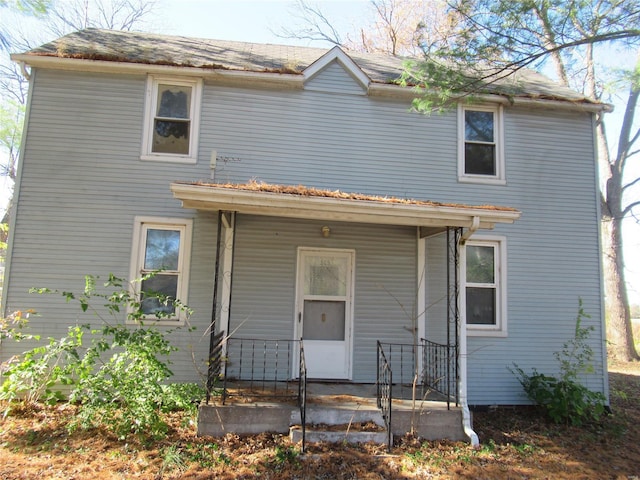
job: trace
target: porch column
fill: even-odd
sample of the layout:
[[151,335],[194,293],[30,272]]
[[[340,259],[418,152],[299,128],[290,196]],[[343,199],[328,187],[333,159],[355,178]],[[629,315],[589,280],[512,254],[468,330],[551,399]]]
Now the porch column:
[[[220,301],[220,330],[225,331],[227,336],[231,336],[230,327],[230,314],[232,294],[233,261],[234,253],[236,212],[221,212],[220,218],[222,223],[221,242],[221,272]],[[226,354],[226,343],[225,341],[223,354]]]
[[[427,286],[426,279],[426,239],[421,234],[420,226],[417,229],[417,255],[416,259],[417,267],[416,271],[417,277],[416,282],[417,294],[416,298],[417,302],[416,319],[417,335],[416,340],[419,345],[426,336],[426,290]],[[423,372],[423,355],[418,355],[417,362],[417,372]]]

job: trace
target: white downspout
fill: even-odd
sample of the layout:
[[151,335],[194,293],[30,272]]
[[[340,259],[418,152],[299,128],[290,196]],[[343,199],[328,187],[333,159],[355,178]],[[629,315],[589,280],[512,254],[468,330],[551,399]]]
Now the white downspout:
[[471,225],[467,231],[462,233],[459,244],[464,245],[469,238],[476,232],[479,227],[480,223],[480,217],[475,215],[472,219],[472,221]]
[[[479,438],[472,426],[471,414],[468,406],[467,393],[467,330],[465,318],[466,318],[466,302],[461,301],[461,295],[459,295],[458,302],[458,309],[460,316],[459,328],[460,330],[460,389],[459,393],[462,415],[463,430],[465,434],[474,448],[479,448],[480,443]],[[461,235],[459,246],[462,247],[478,228],[480,221],[479,217],[475,216],[469,229]],[[460,262],[459,266],[460,272],[459,278],[461,279],[466,273],[466,255],[460,255]]]

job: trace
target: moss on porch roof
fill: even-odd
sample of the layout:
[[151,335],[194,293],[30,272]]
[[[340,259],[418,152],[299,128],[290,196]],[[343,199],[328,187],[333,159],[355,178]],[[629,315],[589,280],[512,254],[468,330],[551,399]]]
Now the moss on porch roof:
[[189,182],[185,181],[176,181],[177,184],[222,188],[226,189],[290,195],[305,197],[315,197],[339,199],[359,201],[425,206],[450,207],[454,208],[509,212],[519,212],[515,208],[491,205],[466,205],[462,204],[438,202],[426,200],[408,199],[385,196],[369,195],[357,193],[350,193],[337,190],[332,190],[322,189],[300,185],[296,186],[270,184],[253,180],[247,183],[241,184],[227,183],[221,184],[202,181]]

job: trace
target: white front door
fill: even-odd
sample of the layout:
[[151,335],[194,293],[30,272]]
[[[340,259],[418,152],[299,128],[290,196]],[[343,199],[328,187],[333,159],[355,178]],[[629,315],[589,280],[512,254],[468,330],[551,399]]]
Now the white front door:
[[304,347],[308,378],[325,379],[351,379],[352,347],[352,308],[354,265],[355,252],[350,250],[320,249],[299,248],[298,255],[297,306],[296,323],[296,338],[302,338]]

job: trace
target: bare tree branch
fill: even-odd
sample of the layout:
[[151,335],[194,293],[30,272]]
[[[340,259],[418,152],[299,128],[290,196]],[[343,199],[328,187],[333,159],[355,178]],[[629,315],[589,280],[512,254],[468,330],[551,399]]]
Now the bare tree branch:
[[304,39],[312,41],[324,41],[339,46],[343,46],[343,41],[340,34],[318,5],[310,5],[304,0],[297,0],[296,3],[293,16],[299,19],[303,27],[298,29],[291,29],[282,27],[280,32],[272,32],[277,36],[281,38],[296,39]]
[[629,214],[634,208],[639,207],[640,207],[640,200],[631,203],[624,208],[621,213],[621,218],[623,218]]

